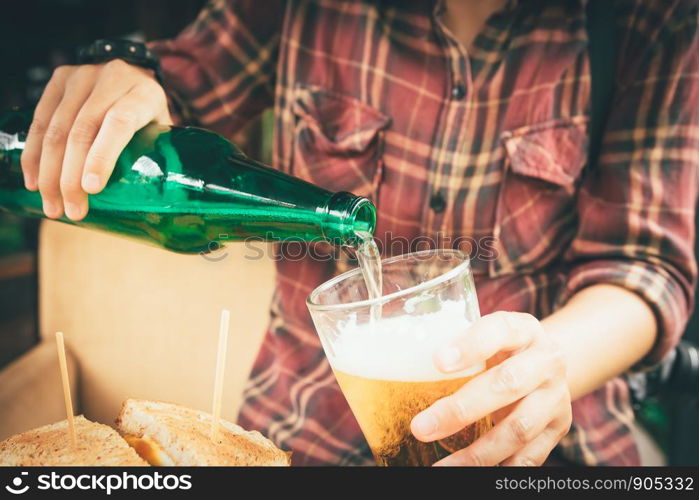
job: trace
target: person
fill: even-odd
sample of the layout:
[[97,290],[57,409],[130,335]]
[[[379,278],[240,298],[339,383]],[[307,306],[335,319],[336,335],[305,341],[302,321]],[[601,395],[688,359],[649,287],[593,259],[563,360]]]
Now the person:
[[[692,305],[696,268],[693,255],[693,224],[699,177],[699,47],[695,1],[621,0],[610,3],[619,41],[614,95],[597,165],[587,165],[590,78],[584,0],[549,0],[538,2],[457,0],[413,1],[269,0],[263,7],[253,0],[213,1],[177,39],[150,44],[162,65],[162,86],[152,71],[120,61],[57,68],[39,101],[21,160],[27,188],[41,191],[46,216],[80,219],[89,211],[87,195],[103,189],[119,153],[136,130],[151,121],[196,123],[230,137],[272,104],[276,115],[274,166],[330,190],[370,196],[378,206],[377,238],[412,242],[404,252],[425,241],[469,247],[483,318],[453,344],[434,354],[437,367],[447,373],[487,359],[491,368],[414,418],[411,431],[424,442],[439,439],[492,412],[495,426],[484,436],[437,465],[540,465],[553,452],[558,462],[597,465],[637,464],[640,458],[631,431],[633,416],[627,387],[618,375],[655,364],[677,343]],[[282,448],[293,450],[293,464],[370,464],[371,454],[327,364],[304,303],[309,291],[350,264],[344,257],[337,260],[279,259],[269,330],[250,375],[239,419],[242,426],[261,430]]]

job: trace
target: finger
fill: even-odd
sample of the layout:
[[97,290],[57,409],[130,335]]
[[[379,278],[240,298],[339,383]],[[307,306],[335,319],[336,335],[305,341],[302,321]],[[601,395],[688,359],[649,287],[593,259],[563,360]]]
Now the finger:
[[73,68],[66,66],[61,66],[55,70],[35,108],[33,119],[26,138],[25,147],[21,156],[21,164],[26,188],[32,191],[38,190],[38,172],[44,134],[57,106],[62,99],[65,87],[65,80]]
[[449,344],[444,346],[435,353],[434,358],[435,366],[442,371],[448,373],[465,369],[481,363],[502,351],[512,351],[527,347],[542,330],[540,323],[533,316],[524,313],[504,312],[498,312],[483,317],[475,323],[463,334]]
[[558,414],[565,411],[566,401],[561,391],[552,387],[533,392],[514,405],[511,413],[498,423],[487,433],[479,438],[467,447],[443,459],[435,465],[488,466],[496,465],[515,454],[537,438],[550,424],[553,418]]
[[106,184],[114,168],[119,155],[131,139],[136,131],[155,119],[159,118],[154,111],[160,107],[153,104],[153,99],[162,99],[164,105],[165,98],[156,82],[139,84],[127,94],[116,102],[107,112],[98,134],[87,155],[82,182],[82,188],[89,193],[96,193],[101,191]]
[[45,215],[51,218],[56,218],[61,216],[63,212],[62,199],[60,189],[61,168],[69,132],[80,109],[87,98],[93,86],[94,66],[81,66],[74,71],[66,81],[66,90],[61,101],[57,106],[43,137],[41,157],[39,164],[38,183],[43,201]]
[[452,435],[466,426],[524,397],[552,378],[561,379],[562,367],[556,351],[538,348],[532,348],[508,359],[472,379],[454,394],[438,400],[431,406],[414,417],[411,428],[416,438],[422,441],[432,441]]
[[60,181],[60,187],[66,214],[71,220],[80,220],[86,216],[88,209],[88,201],[87,194],[82,187],[82,182],[84,167],[88,153],[97,136],[107,112],[117,100],[131,89],[113,88],[113,83],[102,77],[97,83],[77,115],[68,137],[62,167]]
[[513,455],[502,462],[503,466],[539,466],[544,464],[551,452],[555,447],[568,432],[570,426],[569,419],[566,424],[555,423],[546,429],[537,437]]

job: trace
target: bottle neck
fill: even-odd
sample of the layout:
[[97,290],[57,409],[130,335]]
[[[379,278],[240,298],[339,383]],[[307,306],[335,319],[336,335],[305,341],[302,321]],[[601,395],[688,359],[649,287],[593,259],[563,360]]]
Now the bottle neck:
[[331,243],[338,245],[346,245],[356,247],[359,241],[358,233],[366,233],[373,234],[375,228],[376,218],[375,207],[368,198],[356,196],[347,192],[339,192],[333,194],[329,199],[324,208],[325,212],[321,224],[321,228],[324,238]]

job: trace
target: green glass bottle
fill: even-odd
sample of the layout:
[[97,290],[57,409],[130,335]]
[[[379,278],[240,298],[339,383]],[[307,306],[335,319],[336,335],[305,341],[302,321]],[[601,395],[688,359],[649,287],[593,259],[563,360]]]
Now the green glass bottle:
[[[216,133],[193,127],[172,127],[152,124],[136,133],[119,158],[113,173],[103,191],[89,197],[89,214],[82,221],[74,222],[64,217],[62,221],[79,226],[95,228],[139,239],[173,251],[191,253],[213,250],[228,241],[239,241],[251,237],[270,241],[287,240],[314,241],[322,240],[341,245],[356,245],[358,232],[374,232],[375,208],[368,199],[343,192],[333,193],[268,167],[247,157],[232,143]],[[0,115],[0,208],[19,215],[44,217],[40,194],[24,189],[20,160],[32,112],[16,110]]]

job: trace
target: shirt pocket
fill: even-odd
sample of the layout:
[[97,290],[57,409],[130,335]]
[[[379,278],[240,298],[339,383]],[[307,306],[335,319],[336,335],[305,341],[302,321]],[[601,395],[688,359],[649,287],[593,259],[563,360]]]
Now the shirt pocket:
[[493,234],[495,241],[496,257],[489,262],[489,276],[495,277],[516,272],[530,272],[543,268],[557,259],[571,242],[577,226],[576,195],[583,169],[587,160],[587,116],[577,116],[572,118],[555,120],[527,126],[503,133],[502,138],[505,154],[503,178],[498,196]]
[[383,171],[381,156],[383,145],[383,131],[390,125],[390,119],[380,111],[352,97],[314,86],[297,86],[292,106],[295,120],[291,174],[333,192],[344,191],[371,198],[376,202],[378,187]]

